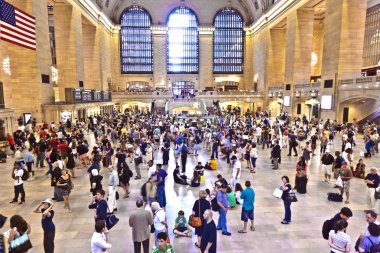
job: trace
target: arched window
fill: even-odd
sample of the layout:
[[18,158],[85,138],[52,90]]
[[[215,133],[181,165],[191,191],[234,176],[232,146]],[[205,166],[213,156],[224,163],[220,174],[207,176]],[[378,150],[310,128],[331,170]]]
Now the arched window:
[[230,8],[225,8],[216,14],[214,20],[215,32],[214,30],[213,53],[213,73],[243,73],[244,61],[244,21],[242,16],[237,10]]
[[198,21],[197,17],[194,12],[194,11],[186,7],[181,6],[173,10],[169,15],[167,21],[168,32],[167,33],[167,73],[198,73],[199,69],[199,44]]
[[140,6],[131,6],[122,13],[120,21],[121,26],[120,37],[121,70],[121,74],[136,73],[153,73],[153,54],[152,47],[151,18],[148,12]]

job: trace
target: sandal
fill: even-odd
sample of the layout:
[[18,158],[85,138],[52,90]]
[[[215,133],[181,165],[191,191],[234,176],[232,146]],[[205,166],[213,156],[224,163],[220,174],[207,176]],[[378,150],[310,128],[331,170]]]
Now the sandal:
[[349,204],[349,201],[345,201],[345,204]]
[[247,233],[247,231],[242,230],[238,230],[238,233]]
[[250,170],[250,173],[255,173],[255,171],[254,170]]
[[253,226],[251,226],[250,229],[251,231],[255,231],[255,227]]
[[201,248],[200,247],[196,241],[195,245],[197,248]]

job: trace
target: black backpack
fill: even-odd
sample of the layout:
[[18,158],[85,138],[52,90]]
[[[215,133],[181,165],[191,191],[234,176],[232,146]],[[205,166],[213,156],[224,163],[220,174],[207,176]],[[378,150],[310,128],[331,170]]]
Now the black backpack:
[[370,241],[371,242],[371,246],[369,250],[365,252],[368,253],[380,253],[380,243],[377,244],[372,242],[373,241],[369,238],[371,237],[367,237]]
[[184,156],[188,154],[189,153],[188,148],[184,143],[181,149],[181,155],[185,155]]
[[24,168],[23,169],[23,176],[22,174],[21,178],[23,181],[27,181],[29,179],[29,175],[28,171]]
[[324,239],[328,240],[329,236],[329,233],[331,229],[332,225],[332,220],[330,219],[328,220],[327,220],[323,223],[322,230],[322,234]]
[[219,207],[220,208],[217,201],[217,197],[215,196],[211,201],[211,209],[214,211],[219,211]]

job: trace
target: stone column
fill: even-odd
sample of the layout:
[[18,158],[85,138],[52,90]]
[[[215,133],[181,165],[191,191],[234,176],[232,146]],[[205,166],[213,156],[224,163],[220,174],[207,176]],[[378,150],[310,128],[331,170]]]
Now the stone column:
[[268,52],[268,85],[274,87],[280,86],[284,84],[285,62],[285,38],[286,30],[278,28],[271,28],[270,31],[270,38],[268,42],[269,43]]
[[245,42],[244,63],[244,86],[239,88],[242,89],[248,90],[252,90],[254,89],[253,66],[253,35],[250,31],[246,31]]
[[153,30],[153,55],[154,55],[153,59],[154,63],[153,64],[154,68],[153,79],[155,85],[168,87],[167,86],[168,84],[171,88],[171,83],[167,83],[167,66],[166,61],[167,57],[166,52],[166,30],[161,27],[157,27],[158,30]]
[[87,20],[83,20],[82,26],[83,46],[83,51],[84,73],[84,85],[86,89],[91,89],[100,90],[101,86],[100,73],[100,60],[99,39],[100,27],[96,27]]
[[213,87],[214,85],[213,74],[213,35],[211,31],[211,33],[207,32],[208,33],[202,33],[198,36],[200,36],[199,46],[200,44],[199,55],[199,84],[198,88],[196,85],[195,89],[202,90],[207,86],[208,87]]
[[55,30],[56,50],[57,66],[59,73],[59,79],[58,83],[59,89],[59,100],[64,102],[65,96],[65,88],[79,88],[79,81],[84,81],[83,45],[82,26],[82,16],[78,6],[67,5],[54,5],[54,22]]
[[17,45],[2,41],[0,53],[1,57],[1,65],[5,58],[9,58],[10,64],[11,75],[5,74],[2,69],[2,76],[4,85],[5,107],[16,107],[15,118],[22,116],[22,113],[31,113],[38,121],[42,121],[42,114],[41,103],[50,103],[54,102],[52,85],[48,83],[43,85],[41,75],[50,75],[51,60],[48,24],[47,0],[31,0],[19,1],[13,0],[8,2],[26,13],[35,17],[36,51],[21,47]]
[[[321,118],[335,118],[337,110],[334,109],[338,107],[336,93],[337,85],[337,81],[341,79],[359,77],[361,72],[366,14],[367,1],[359,0],[326,0],[326,8],[324,32],[323,51],[321,88],[322,94],[329,95],[333,95],[333,110],[322,110],[321,114]],[[334,84],[333,88],[323,88],[324,80],[333,80]]]
[[294,84],[310,83],[311,65],[310,67],[311,59],[311,55],[313,42],[312,38],[313,38],[314,9],[301,9],[289,15],[287,19],[286,48],[285,80],[285,83]]
[[112,85],[112,64],[111,46],[112,40],[111,33],[103,28],[102,27],[98,27],[99,31],[99,40],[98,49],[100,52],[100,80],[100,85],[98,88],[99,90],[108,91],[109,89],[109,81]]

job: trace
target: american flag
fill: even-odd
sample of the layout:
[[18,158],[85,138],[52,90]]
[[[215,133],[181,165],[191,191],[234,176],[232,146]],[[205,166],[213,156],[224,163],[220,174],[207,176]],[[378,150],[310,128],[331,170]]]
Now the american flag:
[[7,2],[3,0],[0,0],[0,39],[29,49],[36,50],[35,20],[36,18],[20,10]]

